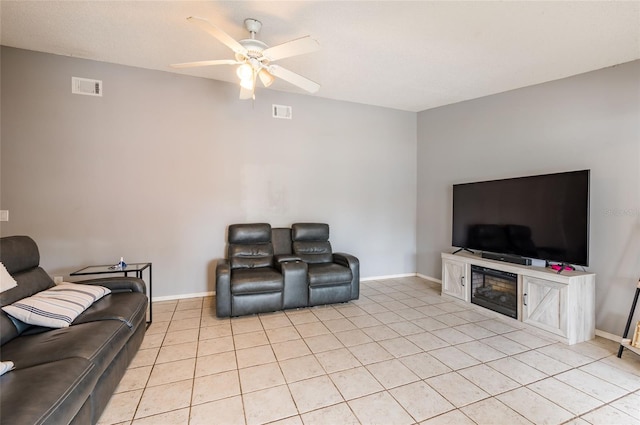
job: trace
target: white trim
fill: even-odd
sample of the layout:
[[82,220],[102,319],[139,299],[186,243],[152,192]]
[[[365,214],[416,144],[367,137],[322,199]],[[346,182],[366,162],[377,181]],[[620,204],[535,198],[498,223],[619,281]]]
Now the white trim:
[[[194,298],[204,297],[215,296],[215,291],[209,291],[207,292],[175,295],[156,297],[152,297],[152,302],[170,301],[174,300]],[[403,274],[400,274],[370,277],[360,279],[361,282],[398,278],[407,277],[413,277],[415,276],[441,284],[441,280],[431,277],[416,273],[407,273]]]
[[396,278],[407,277],[412,277],[416,276],[416,273],[408,273],[404,274],[388,275],[382,276],[368,277],[364,278],[360,278],[360,281],[369,281],[380,280]]
[[202,297],[215,296],[215,291],[209,291],[207,292],[198,293],[184,294],[167,296],[157,297],[152,297],[152,302],[169,301],[182,299],[197,298]]
[[429,276],[418,273],[416,273],[416,276],[424,279],[436,282],[440,284],[442,284],[442,280]]
[[620,343],[623,337],[610,333],[597,329],[595,329],[595,335],[613,341]]

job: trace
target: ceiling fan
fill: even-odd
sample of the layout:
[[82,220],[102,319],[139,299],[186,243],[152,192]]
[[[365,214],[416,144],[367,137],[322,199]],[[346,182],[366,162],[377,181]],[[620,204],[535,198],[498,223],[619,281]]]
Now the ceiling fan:
[[250,38],[237,41],[206,19],[198,17],[188,17],[188,21],[195,24],[231,49],[235,54],[235,59],[209,60],[175,64],[169,65],[174,68],[185,68],[218,65],[239,65],[236,72],[240,80],[240,99],[254,99],[255,82],[258,77],[265,87],[269,87],[277,77],[311,93],[317,92],[321,88],[319,84],[287,69],[272,63],[278,60],[319,50],[319,43],[309,36],[298,38],[270,48],[263,42],[255,38],[262,25],[260,21],[251,18],[245,19],[244,24],[250,34]]

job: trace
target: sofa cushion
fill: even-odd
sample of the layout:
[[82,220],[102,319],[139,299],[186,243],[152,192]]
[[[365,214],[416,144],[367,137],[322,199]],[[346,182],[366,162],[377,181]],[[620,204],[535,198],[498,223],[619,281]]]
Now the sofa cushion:
[[37,245],[33,239],[27,236],[10,236],[0,238],[0,253],[2,262],[5,266],[10,274],[14,275],[19,272],[25,271],[39,266],[39,261],[40,257]]
[[0,378],[0,403],[3,407],[2,412],[2,423],[11,424],[67,424],[71,422],[92,392],[96,377],[94,371],[94,367],[88,360],[80,358],[70,358],[50,363],[46,363],[23,369],[14,370]]
[[0,306],[5,306],[44,290],[55,286],[54,282],[48,274],[40,267],[10,274],[16,280],[17,286],[7,291],[0,293]]
[[86,359],[95,365],[98,376],[102,373],[131,336],[133,331],[125,323],[115,320],[105,320],[103,321],[86,323],[75,325],[65,328],[56,329],[33,335],[22,335],[2,346],[1,360],[10,360],[14,362],[16,369],[22,369],[40,364],[76,357]]
[[310,264],[321,263],[329,263],[333,261],[331,245],[329,241],[329,225],[322,223],[297,223],[292,225],[292,242],[293,253],[298,256],[304,261]]
[[284,286],[282,273],[281,274],[273,268],[267,267],[253,269],[236,269],[231,271],[231,277],[230,281],[232,294],[236,295],[241,294],[251,294],[275,292],[282,291]]
[[275,256],[284,255],[289,255],[293,253],[292,249],[291,228],[272,228],[272,241],[274,253]]
[[[19,285],[5,292],[0,293],[0,306],[5,306],[11,304],[16,301],[30,296],[38,292],[53,286],[55,284],[42,268],[38,267],[27,271],[17,273],[12,275]],[[5,312],[0,309],[0,346],[21,334],[24,330],[30,326],[23,323],[16,324]]]
[[273,249],[271,243],[261,243],[257,244],[249,244],[229,245],[228,252],[229,261],[232,269],[247,268],[254,268],[269,267],[273,266]]
[[266,223],[253,223],[251,224],[234,224],[229,226],[228,235],[228,258],[232,269],[242,268],[273,267],[273,247],[271,241],[271,226]]
[[296,223],[291,226],[292,232],[292,241],[325,241],[329,240],[329,225],[325,223]]
[[73,321],[72,326],[80,324],[104,320],[115,320],[123,322],[130,328],[134,327],[138,323],[140,323],[146,319],[146,313],[148,304],[146,295],[139,293],[111,293],[93,304]]
[[319,241],[305,242],[307,241],[299,242],[293,242],[294,254],[309,264],[326,263],[331,263],[333,259],[332,251],[330,243],[327,241]]
[[309,286],[339,285],[351,282],[353,276],[351,270],[347,267],[342,266],[334,263],[323,263],[319,264],[309,264],[308,266]]
[[271,243],[271,226],[267,223],[253,223],[251,224],[234,224],[229,226],[228,233],[228,240],[229,244],[246,244],[267,243]]
[[68,327],[72,321],[92,304],[111,291],[107,288],[96,285],[88,285],[64,283],[15,302],[11,305],[3,306],[2,310],[13,317],[25,323],[52,328]]

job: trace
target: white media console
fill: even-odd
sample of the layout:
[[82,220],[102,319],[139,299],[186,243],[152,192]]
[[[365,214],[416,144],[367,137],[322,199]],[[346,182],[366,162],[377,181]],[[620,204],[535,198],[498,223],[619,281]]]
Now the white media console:
[[560,273],[543,267],[525,266],[482,258],[478,256],[462,251],[456,254],[442,253],[442,293],[467,302],[472,302],[472,265],[517,275],[516,282],[517,287],[516,304],[518,320],[559,336],[569,345],[593,339],[595,335],[595,274],[575,271],[564,271]]

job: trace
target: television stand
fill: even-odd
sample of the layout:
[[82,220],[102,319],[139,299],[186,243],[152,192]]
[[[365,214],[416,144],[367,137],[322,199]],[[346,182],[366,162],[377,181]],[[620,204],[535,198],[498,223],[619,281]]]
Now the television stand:
[[477,282],[472,281],[471,265],[516,275],[516,318],[507,320],[517,320],[556,335],[569,345],[586,341],[595,338],[595,274],[570,270],[558,275],[555,270],[542,267],[520,265],[483,258],[479,255],[473,255],[462,251],[457,255],[442,252],[442,295],[456,298],[471,304],[472,289]]

